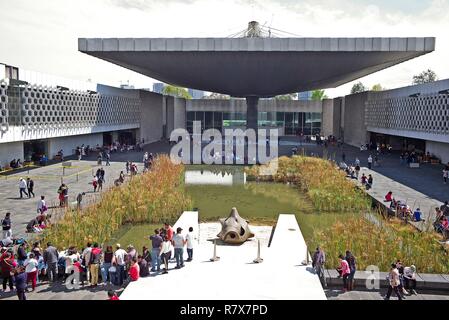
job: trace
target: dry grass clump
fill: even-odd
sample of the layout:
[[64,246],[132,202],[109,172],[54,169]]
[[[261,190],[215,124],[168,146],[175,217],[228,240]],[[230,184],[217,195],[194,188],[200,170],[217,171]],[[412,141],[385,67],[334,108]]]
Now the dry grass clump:
[[312,242],[314,246],[319,244],[326,253],[326,268],[334,268],[338,266],[338,254],[345,254],[345,250],[351,250],[356,257],[359,270],[363,270],[370,265],[378,266],[381,271],[388,271],[391,264],[398,259],[402,260],[405,265],[415,264],[419,273],[449,273],[449,254],[438,241],[436,234],[428,232],[420,232],[398,220],[386,221],[380,216],[376,223],[356,215],[352,219],[348,219],[343,222],[337,222],[330,228],[314,233]]
[[184,193],[183,182],[184,166],[173,164],[167,156],[158,156],[154,163],[152,170],[144,174],[133,177],[129,182],[118,187],[114,187],[102,194],[100,201],[87,207],[81,211],[68,208],[63,217],[56,223],[50,226],[44,233],[42,239],[45,243],[50,241],[59,247],[67,247],[71,245],[82,247],[88,241],[94,241],[102,243],[108,240],[123,224],[158,223],[165,221],[174,221],[185,210],[191,207],[191,199]]
[[295,184],[310,197],[315,209],[322,211],[330,211],[351,212],[358,211],[370,208],[370,200],[363,192],[355,187],[353,183],[345,178],[345,174],[337,169],[334,164],[324,159],[302,156],[294,156],[292,157],[280,157],[278,160],[278,169],[274,175],[261,175],[261,167],[268,167],[266,166],[254,166],[245,169],[249,179],[254,179],[260,181],[290,182]]

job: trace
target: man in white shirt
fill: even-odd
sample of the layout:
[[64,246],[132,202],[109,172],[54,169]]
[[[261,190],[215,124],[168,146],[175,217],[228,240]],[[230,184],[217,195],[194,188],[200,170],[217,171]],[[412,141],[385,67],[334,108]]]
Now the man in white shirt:
[[371,155],[369,155],[368,160],[368,168],[371,169],[372,165],[373,159]]
[[183,228],[179,227],[178,226],[176,235],[173,238],[172,243],[174,247],[174,253],[176,261],[176,268],[178,269],[185,266],[184,265],[183,255],[184,253],[184,246],[186,243],[186,241],[181,233]]
[[19,188],[20,198],[23,198],[23,194],[24,192],[26,196],[29,197],[29,195],[26,190],[27,190],[27,184],[25,180],[21,177],[19,180]]
[[89,284],[90,280],[90,271],[88,267],[90,262],[92,247],[91,248],[91,243],[87,243],[87,247],[84,250],[82,254],[82,258],[84,262],[85,263],[83,263],[86,268],[86,275],[87,279],[86,279]]
[[38,213],[40,214],[44,214],[45,211],[47,211],[47,209],[45,200],[45,196],[41,196],[41,198],[38,203],[37,210]]
[[116,244],[116,249],[117,249],[114,254],[114,258],[113,262],[116,264],[117,270],[118,285],[122,285],[125,279],[126,275],[125,269],[127,252],[123,249],[122,249],[120,244]]
[[189,227],[189,231],[187,235],[186,236],[187,249],[188,259],[185,261],[189,262],[193,260],[193,241],[196,240],[194,235],[193,232],[193,227]]

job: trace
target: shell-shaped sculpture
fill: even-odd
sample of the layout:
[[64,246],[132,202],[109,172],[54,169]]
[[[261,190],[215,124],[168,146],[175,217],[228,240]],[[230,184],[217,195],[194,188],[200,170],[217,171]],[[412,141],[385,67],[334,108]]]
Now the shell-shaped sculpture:
[[235,207],[233,207],[230,214],[228,218],[223,218],[219,220],[222,226],[222,230],[217,236],[223,241],[227,243],[236,244],[240,244],[244,242],[249,238],[254,237],[254,234],[250,231],[249,226],[249,222],[241,217]]

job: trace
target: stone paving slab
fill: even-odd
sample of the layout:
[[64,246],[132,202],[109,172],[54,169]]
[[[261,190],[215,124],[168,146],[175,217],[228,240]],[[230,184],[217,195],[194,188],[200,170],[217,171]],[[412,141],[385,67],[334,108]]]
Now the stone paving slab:
[[[100,166],[96,164],[96,161],[83,160],[78,162],[78,168],[71,169],[71,175],[62,177],[62,168],[60,163],[31,170],[29,176],[33,178],[35,183],[34,191],[35,198],[19,198],[18,181],[20,177],[26,178],[28,175],[23,173],[19,173],[8,176],[6,180],[3,176],[0,179],[0,202],[2,205],[0,209],[0,217],[3,218],[6,212],[11,212],[13,236],[25,237],[29,235],[25,233],[27,223],[37,215],[37,205],[41,195],[44,195],[50,214],[54,215],[63,213],[59,207],[59,203],[57,191],[61,183],[61,177],[69,188],[69,202],[72,206],[76,205],[76,198],[79,193],[86,192],[82,204],[88,204],[99,200],[101,192],[94,193],[92,185],[93,176],[98,168],[103,167],[105,171],[105,181],[102,192],[107,192],[108,188],[112,186],[122,170],[126,175],[125,163],[121,162],[111,162],[111,166]],[[137,163],[139,172],[143,171],[143,163]],[[75,175],[78,171],[78,177]]]
[[[386,289],[377,290],[369,291],[357,291],[344,292],[341,290],[335,289],[325,289],[326,297],[327,295],[328,300],[383,300],[386,294]],[[418,291],[418,295],[414,295],[406,296],[406,300],[416,301],[425,300],[440,300],[449,301],[449,295],[440,294],[424,292],[424,293]],[[397,298],[393,293],[390,300],[397,300]]]

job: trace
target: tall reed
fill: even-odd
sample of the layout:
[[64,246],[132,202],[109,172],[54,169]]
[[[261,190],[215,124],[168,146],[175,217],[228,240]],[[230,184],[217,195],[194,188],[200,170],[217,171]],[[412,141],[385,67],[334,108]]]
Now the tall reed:
[[273,181],[286,183],[288,182],[296,184],[299,188],[309,196],[315,208],[320,211],[331,211],[350,212],[370,209],[370,200],[362,191],[354,187],[354,184],[347,180],[344,173],[338,170],[332,162],[318,158],[302,156],[294,156],[292,157],[282,157],[278,158],[278,170],[272,175],[262,175],[261,166],[254,166],[245,169],[249,179],[254,179],[260,181]]
[[109,191],[102,194],[100,201],[87,207],[81,211],[74,209],[67,209],[63,217],[56,223],[47,228],[42,237],[44,243],[50,241],[59,247],[77,246],[82,247],[86,241],[95,241],[102,244],[109,239],[113,233],[119,229],[123,224],[160,223],[167,221],[174,222],[183,211],[190,208],[192,204],[190,198],[185,194],[183,186],[184,182],[184,166],[173,164],[167,156],[158,156],[155,161],[152,170],[141,175],[133,177],[129,182],[117,187],[112,187]]

